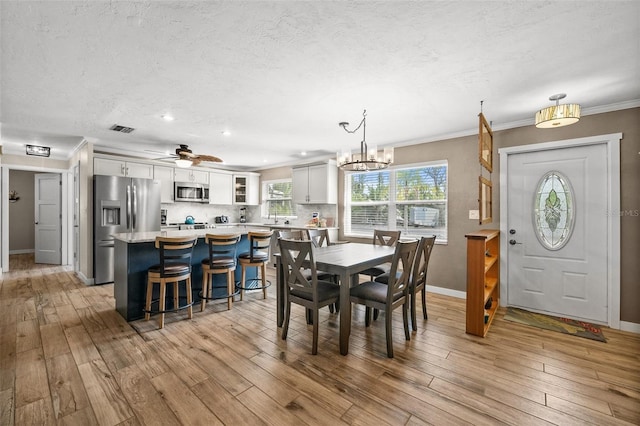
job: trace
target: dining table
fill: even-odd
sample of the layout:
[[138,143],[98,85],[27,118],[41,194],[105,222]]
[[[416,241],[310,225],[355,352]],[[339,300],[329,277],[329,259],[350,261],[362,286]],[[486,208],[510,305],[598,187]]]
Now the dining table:
[[[313,252],[317,270],[339,276],[340,292],[340,339],[339,346],[341,355],[348,355],[349,339],[351,328],[351,313],[350,288],[359,285],[359,273],[371,267],[392,261],[395,247],[358,243],[347,243],[314,248]],[[279,255],[276,256],[277,320],[277,324],[280,328],[284,322],[285,300],[285,288],[283,264]]]

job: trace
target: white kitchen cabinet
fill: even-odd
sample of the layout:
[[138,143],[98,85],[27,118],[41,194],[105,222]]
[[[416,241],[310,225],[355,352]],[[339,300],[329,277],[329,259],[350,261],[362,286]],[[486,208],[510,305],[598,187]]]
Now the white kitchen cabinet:
[[209,172],[209,184],[210,204],[223,205],[233,205],[233,187],[233,175],[229,173],[215,172]]
[[337,169],[335,161],[331,160],[326,163],[314,164],[292,168],[293,202],[297,204],[337,204]]
[[149,164],[125,161],[103,158],[94,158],[94,174],[100,175],[121,176],[128,177],[153,179],[153,165]]
[[189,182],[196,183],[209,184],[209,172],[206,171],[196,170],[189,168],[175,168],[175,173],[174,178],[175,182]]
[[161,203],[174,203],[174,168],[166,166],[153,166],[154,179],[160,180],[161,184]]
[[251,205],[259,205],[259,174],[253,173],[249,173],[245,174],[233,174],[233,198],[234,204]]

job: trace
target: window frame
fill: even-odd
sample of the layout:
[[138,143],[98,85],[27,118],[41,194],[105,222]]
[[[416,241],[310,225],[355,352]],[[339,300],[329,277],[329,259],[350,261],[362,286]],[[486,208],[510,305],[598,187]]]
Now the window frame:
[[[353,206],[377,206],[384,205],[388,206],[388,214],[386,226],[380,228],[391,230],[399,229],[403,230],[402,237],[418,237],[426,234],[406,232],[406,227],[398,228],[397,223],[398,217],[397,210],[403,206],[421,204],[428,205],[439,204],[444,205],[444,210],[445,214],[443,227],[433,228],[440,232],[433,232],[438,236],[436,240],[437,244],[448,244],[448,223],[449,167],[448,160],[438,160],[426,162],[416,163],[393,166],[376,172],[389,172],[389,192],[387,200],[377,201],[352,202],[351,176],[355,174],[364,173],[368,172],[349,171],[345,171],[344,176],[344,190],[343,197],[344,205],[343,224],[344,234],[346,237],[365,238],[371,238],[371,233],[358,232],[351,229],[351,210]],[[397,201],[397,173],[402,170],[419,169],[439,166],[445,166],[446,170],[445,177],[446,181],[445,190],[445,195],[443,200],[417,200]]]
[[[270,184],[285,183],[289,183],[293,186],[293,182],[292,178],[284,178],[278,179],[265,180],[261,182],[261,193],[260,214],[262,219],[270,219],[269,202],[276,199],[267,198],[268,192],[268,187]],[[293,201],[293,190],[290,197],[278,199],[276,200],[290,200],[292,208],[294,215],[287,215],[277,216],[278,218],[289,219],[297,219],[296,205]]]

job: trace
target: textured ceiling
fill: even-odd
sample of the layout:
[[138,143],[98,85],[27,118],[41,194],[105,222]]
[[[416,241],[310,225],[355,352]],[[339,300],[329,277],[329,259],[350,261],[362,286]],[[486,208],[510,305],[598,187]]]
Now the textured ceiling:
[[[331,155],[344,146],[358,148],[362,134],[347,135],[336,123],[347,120],[356,126],[367,108],[367,142],[380,146],[405,144],[476,132],[480,101],[484,99],[484,112],[496,129],[532,123],[535,111],[551,104],[547,97],[560,92],[568,93],[565,102],[580,103],[584,113],[638,106],[640,98],[640,2],[591,1],[587,2],[508,1],[504,2],[305,1],[198,2],[1,1],[1,103],[2,141],[4,153],[24,153],[24,142],[53,146],[53,157],[64,159],[83,138],[93,142],[96,150],[154,158],[185,143],[195,152],[222,157],[227,167],[254,169],[301,162],[300,151],[308,151],[310,157]],[[132,134],[119,134],[107,129],[115,123],[136,128]],[[172,123],[160,118],[166,112],[176,117]]]

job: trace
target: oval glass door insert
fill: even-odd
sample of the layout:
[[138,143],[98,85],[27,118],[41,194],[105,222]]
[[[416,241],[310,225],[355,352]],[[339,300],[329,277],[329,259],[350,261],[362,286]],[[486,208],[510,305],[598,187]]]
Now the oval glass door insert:
[[573,230],[575,213],[574,208],[574,197],[573,190],[567,178],[557,171],[550,171],[541,178],[534,197],[533,220],[537,238],[544,247],[550,250],[560,250],[569,240]]

